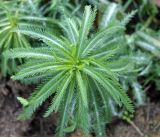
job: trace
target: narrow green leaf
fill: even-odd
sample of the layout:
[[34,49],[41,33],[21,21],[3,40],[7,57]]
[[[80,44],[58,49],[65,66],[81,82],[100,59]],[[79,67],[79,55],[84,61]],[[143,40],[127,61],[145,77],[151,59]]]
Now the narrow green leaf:
[[24,107],[28,106],[29,102],[25,99],[21,97],[17,97],[17,99],[23,106]]
[[83,103],[86,108],[88,107],[87,94],[86,88],[84,82],[83,84],[83,80],[80,72],[78,70],[76,73],[76,77],[79,89],[83,102]]

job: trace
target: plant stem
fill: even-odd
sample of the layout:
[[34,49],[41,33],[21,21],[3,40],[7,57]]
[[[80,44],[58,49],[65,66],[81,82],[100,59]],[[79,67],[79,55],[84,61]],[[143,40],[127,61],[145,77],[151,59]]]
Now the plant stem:
[[141,31],[142,31],[148,27],[151,23],[153,19],[153,16],[150,16],[147,20],[143,27],[142,27]]
[[124,7],[124,11],[126,11],[130,4],[131,4],[132,0],[128,0],[124,6],[123,9]]
[[135,123],[131,121],[129,122],[138,133],[141,137],[144,137],[144,135],[141,131],[135,124]]

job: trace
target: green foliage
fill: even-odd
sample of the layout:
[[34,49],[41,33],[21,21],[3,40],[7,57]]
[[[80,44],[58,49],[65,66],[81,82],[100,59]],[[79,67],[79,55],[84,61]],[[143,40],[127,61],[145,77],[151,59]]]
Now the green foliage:
[[18,48],[5,52],[5,57],[14,59],[17,58],[24,58],[27,60],[25,64],[20,67],[18,72],[12,78],[15,80],[25,80],[29,79],[33,80],[41,80],[42,82],[35,92],[26,100],[19,98],[20,102],[25,102],[25,106],[20,118],[29,118],[33,113],[47,98],[51,97],[52,99],[51,103],[44,116],[46,117],[53,112],[59,112],[59,125],[57,133],[58,137],[63,137],[69,129],[70,132],[76,128],[81,128],[85,136],[87,136],[92,128],[99,137],[104,137],[105,131],[105,123],[109,121],[109,117],[111,114],[110,100],[119,105],[119,107],[123,108],[131,113],[133,112],[133,105],[119,83],[118,77],[120,72],[121,73],[127,69],[128,63],[127,59],[125,59],[126,63],[121,58],[116,55],[124,43],[124,37],[122,37],[124,33],[124,26],[120,23],[113,24],[101,29],[96,33],[91,35],[90,33],[96,13],[95,9],[92,10],[90,6],[86,6],[82,21],[80,25],[76,21],[71,18],[66,18],[65,21],[60,24],[64,32],[63,36],[55,36],[51,30],[36,26],[31,25],[19,24],[16,33],[24,34],[41,40],[47,46],[36,48]]
[[[122,73],[120,76],[120,80],[123,87],[127,92],[131,86],[132,90],[133,88],[133,93],[135,101],[135,105],[137,106],[144,105],[145,99],[145,95],[143,91],[142,87],[140,83],[138,83],[137,78],[140,72],[144,67],[145,64],[142,63],[145,63],[138,58],[139,57],[135,58],[137,55],[138,57],[137,53],[134,53],[132,44],[133,45],[135,41],[135,36],[129,36],[125,34],[122,35],[126,38],[127,44],[127,46],[122,47],[120,53],[123,53],[122,58],[126,58],[130,61],[128,69],[124,72],[128,72],[126,74]],[[109,3],[109,2],[106,4],[108,8],[104,9],[104,13],[100,19],[99,22],[100,22],[99,25],[100,28],[104,28],[113,24],[121,24],[122,26],[126,26],[137,12],[137,10],[134,10],[128,14],[124,13],[123,8],[122,6],[116,3]],[[112,112],[116,115],[118,115],[118,112]],[[114,104],[114,111],[116,110],[116,106]],[[139,56],[142,56],[142,54],[139,54]],[[124,62],[124,61],[125,60],[121,61]]]
[[68,16],[72,16],[76,14],[79,15],[80,13],[81,12],[77,12],[80,10],[81,6],[81,4],[76,0],[73,2],[73,4],[69,1],[71,0],[51,0],[49,5],[50,5],[48,9],[49,9],[49,14],[50,12],[51,16],[55,17],[58,13],[60,13],[64,14]]
[[[111,1],[107,0],[25,0],[16,0],[12,1],[4,0],[0,0],[0,54],[1,72],[5,75],[10,74],[14,71],[18,72],[11,78],[27,83],[38,83],[39,85],[33,94],[27,100],[21,97],[17,97],[18,101],[23,105],[24,109],[20,118],[29,118],[37,108],[50,98],[51,103],[44,116],[48,116],[53,112],[59,112],[59,124],[57,128],[57,134],[61,137],[68,133],[73,131],[77,128],[81,128],[86,137],[93,129],[98,137],[105,137],[105,124],[111,121],[112,116],[119,116],[130,123],[132,122],[129,114],[133,112],[133,106],[126,94],[128,91],[132,91],[134,103],[137,107],[145,104],[146,96],[144,90],[146,87],[155,86],[156,90],[160,91],[160,84],[159,80],[160,74],[160,67],[159,63],[160,51],[159,37],[160,38],[158,14],[158,9],[155,1],[147,0],[138,0],[140,1],[130,0],[126,1],[122,0]],[[93,9],[87,4],[90,4],[99,10]],[[1,55],[5,52],[4,56]]]
[[131,123],[132,120],[130,120],[134,117],[133,114],[129,114],[129,113],[125,111],[122,115],[122,119],[128,122],[129,123]]
[[17,97],[17,99],[25,108],[28,104],[28,101],[25,99],[21,97]]
[[[120,79],[124,89],[127,91],[131,88],[132,88],[133,94],[135,101],[135,105],[137,106],[144,105],[145,103],[146,96],[143,90],[144,89],[146,85],[148,85],[152,82],[156,83],[157,90],[159,86],[158,79],[159,77],[157,69],[159,65],[158,62],[160,53],[159,50],[159,38],[158,34],[151,29],[148,29],[149,26],[152,26],[152,28],[156,28],[154,24],[152,23],[157,23],[156,15],[158,12],[155,1],[154,3],[148,0],[137,1],[129,0],[126,2],[122,1],[118,1],[118,3],[110,2],[106,2],[107,7],[102,10],[103,14],[100,20],[99,21],[99,26],[103,28],[110,24],[121,22],[121,24],[126,25],[134,17],[133,22],[137,21],[137,25],[136,23],[129,23],[132,25],[129,25],[127,29],[129,33],[128,35],[126,32],[126,38],[128,45],[129,46],[124,49],[121,50],[125,50],[129,52],[130,56],[128,56],[129,60],[133,63],[132,71],[126,74],[122,74]],[[141,79],[141,77],[145,77],[146,78],[144,82],[145,83],[140,83],[138,79]],[[126,14],[125,12],[130,12],[130,14]]]
[[157,90],[159,90],[160,89],[159,86],[159,67],[160,67],[159,63],[157,63],[160,57],[160,45],[159,34],[158,34],[152,30],[148,29],[146,29],[145,32],[141,31],[138,31],[137,33],[136,44],[135,42],[136,46],[137,46],[144,52],[145,52],[148,57],[150,57],[149,64],[147,66],[147,73],[144,74],[145,76],[148,75],[145,82],[145,85],[150,83],[149,82],[155,81],[154,82],[156,85]]
[[[5,2],[0,2],[2,3],[0,8],[1,12],[0,17],[1,18],[0,25],[0,40],[1,38],[0,47],[1,53],[6,50],[11,48],[22,47],[30,47],[30,45],[28,41],[25,36],[24,36],[19,33],[13,32],[13,31],[19,23],[21,19],[19,16],[19,12],[21,11],[13,11],[16,9],[9,9],[8,4],[12,4],[11,3]],[[8,66],[8,62],[6,58],[3,58],[1,55],[1,68],[4,75],[8,72],[9,72],[15,69],[16,62],[13,59],[10,63],[9,61],[10,67]],[[16,7],[16,5],[14,2],[13,6]],[[12,70],[7,70],[10,69]]]
[[[46,26],[45,23],[50,24],[49,22],[52,22],[48,19],[50,18],[39,17],[39,12],[34,4],[36,4],[36,1],[29,1],[31,0],[25,1],[25,0],[20,2],[20,4],[19,5],[19,0],[15,0],[14,2],[10,1],[1,1],[0,10],[1,10],[0,17],[0,40],[1,38],[0,47],[0,53],[4,52],[5,51],[9,49],[18,48],[29,48],[30,46],[29,38],[20,33],[14,31],[17,27],[18,25],[27,24]],[[8,72],[9,74],[16,70],[16,68],[17,64],[22,63],[22,60],[9,60],[8,62],[8,59],[3,57],[1,53],[1,72],[2,72],[5,76]],[[23,7],[28,4],[31,6],[29,6]],[[11,9],[10,5],[14,5],[13,6]],[[30,10],[31,12],[28,11]]]

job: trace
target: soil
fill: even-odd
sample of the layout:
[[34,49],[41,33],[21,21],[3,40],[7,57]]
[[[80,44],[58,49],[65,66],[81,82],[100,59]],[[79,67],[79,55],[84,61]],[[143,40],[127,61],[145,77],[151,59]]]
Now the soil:
[[45,136],[46,137],[50,135],[54,135],[56,127],[55,128],[56,121],[56,117],[58,117],[54,114],[46,119],[42,118],[42,112],[40,111],[44,110],[46,104],[43,105],[30,120],[23,120],[25,121],[19,120],[17,119],[22,109],[21,105],[20,104],[17,100],[18,95],[19,96],[24,96],[22,97],[26,98],[31,94],[34,89],[34,86],[27,86],[18,82],[10,80],[10,79],[0,76],[0,137],[22,137],[26,136],[31,137],[41,137]]
[[[17,82],[11,80],[0,76],[0,137],[53,137],[55,133],[57,120],[57,115],[55,114],[47,118],[42,118],[42,112],[44,112],[45,105],[47,105],[47,103],[42,106],[30,120],[27,120],[23,121],[17,120],[17,116],[20,114],[21,110],[21,106],[17,101],[16,97],[19,96],[28,97],[31,92],[33,91],[34,87],[35,86],[26,86]],[[144,106],[139,108],[136,112],[135,119],[134,118],[133,123],[144,135],[144,137],[160,137],[160,103],[158,102],[151,102],[153,103],[149,103]],[[137,132],[133,126],[125,121],[124,121],[117,119],[110,124],[105,127],[107,127],[106,129],[108,137],[141,137],[139,133]],[[78,130],[74,133],[70,133],[69,137],[82,137],[80,130]],[[91,137],[93,137],[92,134]]]
[[[160,137],[160,104],[156,104],[152,103],[151,104],[147,104],[147,105],[140,108],[136,111],[135,120],[134,118],[133,122],[137,127],[144,135],[142,136],[147,137]],[[125,121],[118,120],[117,123],[112,123],[110,124],[108,129],[109,133],[109,137],[141,137],[141,135],[137,132],[133,126]]]
[[19,96],[20,93],[23,92],[26,94],[28,87],[20,84],[16,82],[10,81],[12,80],[7,80],[7,79],[0,76],[0,136],[7,137],[20,135],[19,134],[26,131],[29,127],[29,125],[32,119],[27,121],[19,121],[18,122],[17,117],[20,112],[21,108],[17,101],[16,102],[16,97]]

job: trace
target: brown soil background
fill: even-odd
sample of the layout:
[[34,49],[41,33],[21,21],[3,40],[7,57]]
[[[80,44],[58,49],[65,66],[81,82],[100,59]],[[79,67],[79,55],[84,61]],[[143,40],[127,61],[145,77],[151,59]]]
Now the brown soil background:
[[[26,86],[17,82],[15,82],[11,80],[0,76],[0,137],[54,137],[55,132],[56,128],[56,120],[57,116],[58,115],[54,114],[46,119],[42,118],[42,113],[44,109],[46,104],[39,109],[36,113],[30,120],[22,121],[17,120],[17,116],[18,116],[21,110],[21,105],[17,102],[16,97],[19,96],[28,97],[31,92],[32,92],[34,87],[32,86]],[[138,127],[145,136],[143,137],[160,137],[160,106],[159,102],[154,103],[152,102],[153,103],[148,103],[144,106],[139,108],[136,112],[135,119],[133,120],[134,124]],[[133,127],[133,126],[126,122],[118,119],[116,119],[110,124],[106,126],[106,130],[108,137],[141,137],[138,133]],[[82,137],[82,133],[78,130],[74,132],[76,133],[72,133],[67,137]],[[91,137],[94,137],[94,135],[91,135]]]

